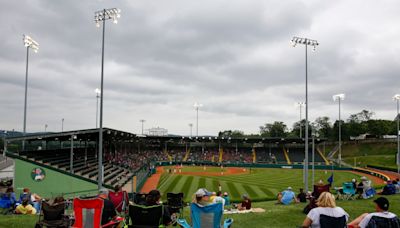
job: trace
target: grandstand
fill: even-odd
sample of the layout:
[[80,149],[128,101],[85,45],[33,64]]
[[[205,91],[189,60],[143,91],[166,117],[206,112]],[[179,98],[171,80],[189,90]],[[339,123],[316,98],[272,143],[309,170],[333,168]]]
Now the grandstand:
[[[277,138],[234,138],[212,137],[152,136],[137,136],[133,134],[108,128],[103,128],[104,141],[103,166],[104,172],[103,185],[110,188],[116,185],[120,185],[132,190],[141,188],[156,163],[166,162],[183,163],[201,163],[211,165],[226,165],[235,166],[248,165],[256,163],[265,164],[280,164],[284,165],[297,164],[302,164],[304,157],[304,145],[300,139],[296,138],[289,139]],[[21,178],[22,172],[32,172],[28,168],[39,167],[58,176],[60,180],[64,178],[78,180],[81,185],[88,187],[77,190],[84,191],[96,188],[98,177],[98,162],[97,151],[99,129],[87,129],[83,130],[55,133],[29,135],[25,137],[8,137],[6,141],[7,155],[16,160],[16,169],[15,182],[17,188],[28,187],[40,190],[40,185],[26,178]],[[322,165],[327,162],[323,155],[315,150],[315,160],[317,165]],[[47,191],[56,192],[65,192],[66,186],[60,185],[59,187],[53,186]],[[21,141],[25,141],[25,151],[21,150]],[[135,176],[137,181],[132,181]],[[309,156],[311,161],[311,149]]]

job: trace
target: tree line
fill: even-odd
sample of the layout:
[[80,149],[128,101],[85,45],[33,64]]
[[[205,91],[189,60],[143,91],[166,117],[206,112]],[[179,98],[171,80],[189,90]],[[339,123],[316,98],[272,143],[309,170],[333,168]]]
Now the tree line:
[[[397,127],[396,121],[379,119],[373,119],[374,112],[366,110],[362,110],[360,113],[352,114],[346,119],[341,121],[341,134],[343,140],[349,140],[352,135],[354,137],[363,134],[369,134],[380,139],[385,135],[396,135]],[[219,132],[219,137],[250,137],[254,136],[269,137],[300,137],[300,127],[302,130],[302,137],[305,137],[305,132],[306,120],[304,119],[294,123],[290,131],[288,127],[283,121],[276,121],[272,123],[266,123],[259,127],[259,134],[246,135],[243,131],[237,130],[227,130]],[[332,123],[329,117],[325,116],[316,118],[313,122],[308,121],[308,134],[311,138],[312,132],[319,137],[334,141],[338,139],[338,135],[339,121],[337,120]]]

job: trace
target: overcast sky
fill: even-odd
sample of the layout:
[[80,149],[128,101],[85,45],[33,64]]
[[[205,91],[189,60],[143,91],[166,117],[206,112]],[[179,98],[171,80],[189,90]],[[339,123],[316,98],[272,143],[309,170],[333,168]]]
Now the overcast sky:
[[61,118],[65,119],[64,130],[95,128],[96,104],[95,88],[100,86],[101,54],[101,28],[95,27],[94,12],[101,9],[117,7],[121,9],[121,17],[117,24],[106,21],[104,91],[104,126],[140,134],[141,126],[140,119],[145,119],[145,129],[158,126],[168,129],[169,133],[189,135],[189,122],[196,128],[196,113],[193,107],[195,100],[204,105],[199,111],[199,134],[216,135],[220,130],[237,129],[249,133],[257,133],[260,126],[267,122],[283,121],[290,126],[299,119],[299,111],[294,103],[305,100],[305,55],[304,46],[291,47],[289,41],[294,36],[306,37],[318,40],[320,44],[315,52],[309,52],[309,117],[312,121],[319,116],[328,116],[334,121],[338,115],[338,108],[331,98],[333,94],[346,93],[342,115],[346,118],[352,113],[367,109],[376,112],[375,118],[394,119],[396,108],[392,96],[400,91],[400,25],[400,1],[390,0],[342,0],[334,1],[294,0],[289,1],[277,0],[205,0],[199,1],[177,0],[82,1],[28,0],[8,1],[2,0],[0,10],[0,129],[22,130],[23,120],[26,50],[23,45],[22,34],[28,34],[41,45],[38,53],[30,52],[29,65],[27,132],[44,131],[44,125],[48,123],[48,131],[61,131]]

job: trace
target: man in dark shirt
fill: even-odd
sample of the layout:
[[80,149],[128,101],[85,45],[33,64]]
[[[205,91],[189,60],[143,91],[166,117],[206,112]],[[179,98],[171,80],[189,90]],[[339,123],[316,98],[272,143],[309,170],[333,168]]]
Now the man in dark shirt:
[[108,198],[108,193],[110,192],[106,189],[100,189],[98,197],[104,201],[101,224],[103,225],[106,224],[112,220],[116,215],[116,213],[114,205]]
[[298,201],[301,202],[307,202],[306,195],[303,190],[302,188],[298,189],[300,190],[300,192],[297,196]]

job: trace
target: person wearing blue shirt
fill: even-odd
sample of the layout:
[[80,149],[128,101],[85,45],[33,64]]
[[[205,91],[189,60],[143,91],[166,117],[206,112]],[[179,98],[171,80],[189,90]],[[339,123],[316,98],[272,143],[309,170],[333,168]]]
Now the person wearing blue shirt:
[[224,192],[224,196],[223,197],[225,200],[225,206],[230,206],[230,197],[229,197],[227,192]]
[[291,187],[288,187],[286,190],[278,194],[278,204],[282,204],[286,205],[290,204],[293,200],[296,202],[297,202],[297,200],[295,196],[295,193],[293,192]]

